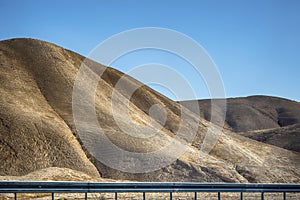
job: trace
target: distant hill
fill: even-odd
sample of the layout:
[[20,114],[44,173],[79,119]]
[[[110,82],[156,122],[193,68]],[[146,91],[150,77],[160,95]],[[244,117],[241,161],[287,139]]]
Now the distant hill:
[[[88,134],[91,143],[83,143],[79,136],[74,123],[72,109],[72,93],[75,79],[79,68],[85,58],[75,53],[50,43],[32,39],[13,39],[0,42],[0,161],[0,176],[23,176],[43,169],[62,168],[73,169],[72,174],[79,171],[95,178],[99,177],[120,180],[155,181],[187,181],[220,182],[300,182],[299,153],[287,150],[253,140],[234,133],[229,130],[225,130],[212,150],[209,155],[205,156],[199,152],[210,123],[205,118],[201,118],[185,108],[181,108],[180,104],[171,100],[134,79],[112,68],[107,68],[100,79],[96,92],[95,107],[98,122],[111,142],[120,148],[131,152],[148,153],[162,148],[174,140],[182,145],[186,145],[183,140],[176,139],[176,133],[180,128],[184,136],[188,136],[193,126],[197,126],[197,134],[192,144],[188,146],[185,154],[178,158],[171,165],[153,172],[140,174],[136,173],[126,173],[106,166],[97,159],[96,154],[107,153],[105,148],[104,153],[96,150],[89,151],[88,145],[92,145],[98,139],[89,125],[83,125],[91,130]],[[113,93],[117,95],[116,114],[121,120],[123,128],[130,130],[133,135],[125,134],[116,122],[113,114],[111,101]],[[149,114],[153,105],[158,105],[165,110],[167,117],[165,122],[158,116]],[[95,78],[100,75],[96,71],[106,69],[103,65],[90,61],[86,65]],[[119,166],[143,166],[143,162],[135,163],[125,159],[115,160]],[[114,87],[122,77],[125,89],[119,90]],[[148,133],[140,133],[141,127],[152,124]],[[273,120],[267,120],[267,114],[262,114],[271,125],[276,125],[276,117],[269,116]],[[185,112],[189,120],[181,122],[181,111]],[[170,159],[175,156],[171,153],[166,153],[160,156]],[[291,123],[299,119],[290,113],[291,120],[286,121]],[[141,139],[139,134],[150,134],[154,136]],[[131,88],[139,88],[128,98]],[[128,107],[123,103],[130,100]],[[90,118],[84,118],[85,122],[89,122]],[[116,155],[112,154],[110,158],[115,159]],[[126,115],[129,108],[130,118]],[[254,113],[259,112],[251,107]],[[284,110],[278,113],[289,113]],[[227,123],[234,128],[233,123]]]
[[[226,99],[227,105],[225,115],[224,109],[217,106],[216,110],[218,114],[217,118],[226,115],[225,120],[225,128],[229,129],[242,135],[258,141],[274,145],[286,149],[300,152],[299,144],[300,138],[300,131],[299,127],[300,119],[300,103],[286,99],[268,96],[249,96],[251,97],[239,98],[232,98]],[[197,100],[201,112],[201,116],[207,120],[210,120],[211,116],[211,100]],[[192,106],[193,101],[187,101],[183,104],[192,111],[194,108]]]
[[[239,98],[232,98],[226,99],[227,103],[226,118],[225,120],[227,125],[235,132],[243,132],[281,127],[295,124],[300,122],[300,103],[286,99],[274,97],[266,96],[249,96],[251,97]],[[211,116],[210,114],[211,104],[211,100],[199,100],[199,105],[201,112],[201,117],[204,117],[206,120],[210,120]],[[194,110],[189,107],[189,103],[191,106],[193,101],[187,101],[184,105],[192,110]],[[219,113],[224,113],[222,108],[217,108]]]

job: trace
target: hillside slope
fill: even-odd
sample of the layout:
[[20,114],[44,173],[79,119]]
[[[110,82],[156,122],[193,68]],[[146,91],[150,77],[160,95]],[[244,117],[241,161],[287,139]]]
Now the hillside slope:
[[241,134],[246,137],[248,137],[252,139],[266,143],[286,149],[299,152],[300,153],[300,123],[296,124],[279,128],[263,130],[253,131],[242,133]]
[[[23,175],[43,168],[56,167],[68,168],[86,173],[90,175],[98,176],[98,172],[86,156],[90,156],[101,175],[105,178],[147,181],[184,181],[227,182],[300,182],[300,154],[262,143],[234,134],[227,130],[223,132],[216,145],[209,155],[204,155],[199,151],[210,123],[190,111],[148,87],[114,69],[105,67],[89,60],[86,64],[89,75],[84,81],[89,81],[89,76],[99,78],[95,96],[95,109],[98,122],[107,137],[114,144],[127,152],[146,153],[153,152],[175,142],[179,145],[162,152],[159,156],[149,163],[160,162],[161,157],[169,160],[174,158],[174,153],[182,148],[186,148],[186,153],[169,165],[154,172],[140,174],[124,172],[105,166],[98,157],[110,150],[103,148],[108,145],[98,140],[97,129],[90,124],[91,119],[82,110],[77,111],[83,116],[81,127],[87,132],[83,137],[78,133],[73,120],[72,103],[72,94],[75,79],[80,66],[85,58],[75,53],[46,42],[30,39],[14,39],[0,42],[0,116],[1,120],[0,127],[1,159],[0,175]],[[134,162],[123,155],[112,154],[111,159],[126,170],[137,166],[147,169],[143,156],[139,161]],[[187,147],[184,141],[190,134],[192,127],[196,127],[197,132],[192,144]],[[167,117],[164,121],[160,114],[152,115],[151,111],[153,104],[165,112]],[[123,88],[116,89],[116,83],[123,77]],[[119,112],[113,112],[111,99],[115,97],[115,108]],[[146,124],[150,128],[145,132],[140,132]],[[131,96],[130,92],[131,88],[138,88]],[[178,132],[182,133],[183,138],[177,139]],[[101,70],[105,70],[101,78],[98,75]],[[81,93],[83,97],[87,94],[83,89]],[[183,112],[186,116],[187,120],[182,120]],[[129,130],[132,135],[128,135],[124,129]],[[122,126],[115,121],[117,117]],[[129,101],[128,106],[123,102]]]
[[[13,44],[21,44],[23,41],[13,41],[5,41],[0,43],[0,90],[1,94],[0,99],[0,149],[1,153],[0,158],[0,175],[24,175],[30,172],[44,168],[51,167],[65,167],[84,172],[93,176],[99,176],[98,171],[88,159],[82,149],[69,127],[50,105],[48,101],[42,93],[43,89],[39,83],[39,74],[34,75],[35,70],[39,73],[48,74],[47,70],[42,69],[29,59],[31,58],[19,51],[19,47],[28,51],[32,51],[31,47],[26,45],[21,47],[13,46]],[[42,49],[38,51],[34,53],[42,54]],[[38,55],[35,59],[42,58]],[[32,66],[27,64],[32,62]],[[52,81],[56,79],[53,77]]]

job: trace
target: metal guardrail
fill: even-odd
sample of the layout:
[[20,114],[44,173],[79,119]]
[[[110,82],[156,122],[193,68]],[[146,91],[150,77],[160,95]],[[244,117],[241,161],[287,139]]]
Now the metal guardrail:
[[156,182],[120,182],[116,183],[94,182],[22,182],[2,181],[0,184],[0,193],[13,193],[16,200],[17,198],[17,194],[22,193],[51,193],[54,200],[54,193],[85,193],[85,199],[88,199],[88,193],[115,193],[115,199],[118,199],[118,193],[143,193],[143,199],[146,200],[146,193],[170,193],[170,199],[172,200],[172,193],[177,192],[194,192],[194,199],[197,199],[197,193],[218,193],[218,200],[221,200],[221,193],[240,193],[240,199],[243,200],[243,193],[261,193],[261,199],[264,200],[264,193],[282,193],[283,200],[286,200],[286,193],[300,193],[300,184],[248,184],[206,183],[166,182],[162,183]]

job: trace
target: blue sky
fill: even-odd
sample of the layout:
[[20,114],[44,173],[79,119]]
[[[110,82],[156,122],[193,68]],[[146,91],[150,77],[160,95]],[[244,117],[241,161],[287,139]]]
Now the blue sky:
[[[300,94],[299,90],[300,82],[300,1],[296,0],[246,0],[242,1],[224,0],[196,1],[182,0],[101,0],[88,1],[28,0],[21,1],[12,0],[0,0],[0,40],[19,37],[27,37],[45,40],[56,44],[84,55],[88,55],[91,50],[104,40],[113,35],[129,29],[144,27],[160,27],[173,29],[187,35],[195,40],[204,47],[219,68],[224,84],[227,97],[234,97],[260,94],[278,96],[300,101]],[[163,61],[178,71],[184,71],[187,66],[168,55],[151,52],[144,52],[118,60],[113,66],[123,71],[137,64],[145,62],[159,62]],[[203,81],[191,78],[191,83],[197,93],[197,98],[210,98],[206,90]],[[186,76],[194,76],[187,72]]]

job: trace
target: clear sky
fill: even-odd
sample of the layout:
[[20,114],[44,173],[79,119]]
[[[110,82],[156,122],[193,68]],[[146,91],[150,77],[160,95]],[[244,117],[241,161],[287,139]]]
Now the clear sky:
[[[205,1],[199,0],[105,0],[83,1],[43,0],[0,0],[0,40],[19,37],[27,37],[45,40],[56,44],[84,55],[88,55],[93,48],[104,40],[113,35],[132,28],[149,27],[162,27],[176,30],[189,36],[203,46],[210,55],[218,67],[223,79],[227,97],[247,96],[260,94],[278,96],[300,101],[300,15],[300,0],[292,0],[209,0]],[[130,67],[143,62],[146,54],[136,55],[117,61],[113,66],[126,72],[126,67]],[[168,60],[165,63],[171,63],[174,68],[179,71],[184,68],[184,64],[167,55],[159,55],[147,52],[148,61]],[[206,98],[210,96],[199,85],[201,81],[191,83],[197,92],[197,98]]]

